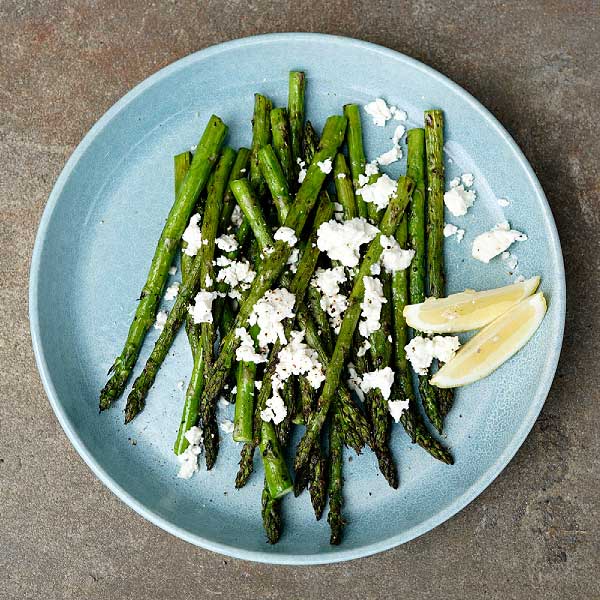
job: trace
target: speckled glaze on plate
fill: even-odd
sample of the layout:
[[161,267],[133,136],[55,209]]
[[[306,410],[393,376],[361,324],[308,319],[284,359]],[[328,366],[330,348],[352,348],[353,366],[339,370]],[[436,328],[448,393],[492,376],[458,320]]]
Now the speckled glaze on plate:
[[[454,515],[489,485],[517,451],[530,430],[548,393],[560,352],[565,314],[565,280],[560,246],[554,221],[542,190],[525,157],[495,118],[464,90],[427,66],[389,49],[347,38],[310,34],[278,34],[243,39],[211,47],[180,60],[147,79],[116,103],[93,127],[69,159],[51,194],[37,234],[30,277],[30,319],[35,356],[50,403],[72,443],[97,476],[128,505],[161,528],[194,544],[235,557],[272,563],[311,564],[348,560],[382,551],[421,535]],[[255,475],[246,488],[237,492],[233,487],[239,448],[230,439],[224,439],[216,468],[186,481],[176,479],[177,463],[171,450],[180,417],[182,394],[176,384],[190,372],[191,360],[185,337],[180,333],[149,397],[145,411],[126,428],[123,424],[123,400],[99,417],[96,402],[111,362],[121,348],[158,236],[172,200],[172,156],[196,143],[211,112],[220,115],[230,128],[229,145],[249,145],[253,94],[259,91],[272,97],[276,104],[286,104],[288,70],[305,69],[308,78],[307,113],[318,127],[347,101],[363,104],[380,95],[409,113],[409,126],[420,125],[424,108],[441,107],[446,114],[446,159],[449,179],[464,172],[474,173],[477,201],[466,217],[448,220],[467,230],[462,244],[450,237],[446,244],[449,291],[500,286],[515,279],[499,258],[487,266],[469,258],[473,237],[505,219],[530,238],[514,247],[522,275],[540,274],[550,310],[531,342],[489,378],[460,390],[448,420],[445,439],[457,461],[452,468],[435,461],[408,440],[400,425],[393,428],[393,450],[399,465],[401,489],[391,490],[379,474],[371,451],[345,462],[345,512],[348,522],[342,546],[330,547],[327,522],[315,522],[307,495],[283,501],[285,530],[279,545],[266,545],[259,510],[262,475]],[[378,128],[364,118],[365,142],[369,158],[390,148],[394,124]],[[136,374],[158,335],[154,329],[148,335]],[[402,161],[386,171],[396,177],[404,167]],[[500,197],[512,201],[506,209],[497,204]],[[231,413],[231,407],[221,410],[221,419]]]

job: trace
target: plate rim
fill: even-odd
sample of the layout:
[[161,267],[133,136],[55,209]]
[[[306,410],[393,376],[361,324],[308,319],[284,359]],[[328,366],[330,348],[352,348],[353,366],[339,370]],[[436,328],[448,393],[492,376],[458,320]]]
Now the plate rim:
[[[144,518],[169,533],[199,547],[235,558],[270,564],[295,565],[311,565],[335,563],[372,555],[401,545],[435,528],[459,512],[485,490],[504,469],[522,445],[537,419],[551,387],[561,352],[564,332],[566,308],[566,282],[563,256],[555,220],[544,192],[529,162],[515,141],[494,115],[466,90],[446,76],[418,60],[398,51],[373,43],[349,37],[318,33],[289,32],[256,35],[223,42],[194,52],[173,62],[146,78],[124,95],[105,112],[88,131],[72,153],[58,177],[48,198],[36,233],[31,262],[29,282],[29,315],[31,339],[37,367],[49,402],[61,426],[75,449],[95,475],[120,499]],[[561,329],[554,341],[550,360],[545,363],[543,381],[532,398],[525,417],[505,448],[490,467],[466,490],[451,503],[426,520],[403,532],[357,548],[344,550],[343,545],[332,551],[309,554],[274,553],[241,549],[232,545],[219,543],[187,531],[149,509],[113,480],[88,450],[62,407],[43,353],[40,331],[38,304],[39,273],[47,233],[52,216],[67,180],[82,155],[113,117],[138,96],[162,78],[198,60],[203,60],[222,52],[251,45],[291,41],[317,41],[348,45],[380,53],[417,69],[452,89],[486,120],[511,149],[522,167],[539,201],[551,232],[550,244],[557,261],[557,279],[552,301],[557,306]]]

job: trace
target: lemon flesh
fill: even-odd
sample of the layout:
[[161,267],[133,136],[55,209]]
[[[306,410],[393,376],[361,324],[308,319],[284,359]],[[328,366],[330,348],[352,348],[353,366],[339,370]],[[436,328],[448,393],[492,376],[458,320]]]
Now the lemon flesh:
[[534,334],[544,317],[547,308],[544,295],[540,292],[526,298],[503,314],[470,339],[431,379],[431,384],[441,388],[452,388],[466,385],[482,379],[494,371],[523,347]]
[[416,330],[428,333],[452,333],[468,331],[481,328],[488,324],[522,300],[535,292],[541,279],[536,276],[524,281],[499,288],[483,291],[468,290],[442,298],[428,298],[425,302],[406,306],[403,313],[408,325]]

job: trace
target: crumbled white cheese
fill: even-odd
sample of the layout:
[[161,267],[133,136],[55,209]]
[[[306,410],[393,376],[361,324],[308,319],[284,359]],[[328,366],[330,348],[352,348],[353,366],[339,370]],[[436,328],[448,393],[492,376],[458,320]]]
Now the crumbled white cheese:
[[294,248],[290,254],[285,264],[290,265],[290,271],[296,274],[299,260],[300,253],[298,248]]
[[158,311],[154,325],[154,328],[160,331],[162,331],[163,330],[167,320],[168,316],[168,312],[164,310],[160,310],[162,311]]
[[388,399],[388,409],[390,414],[396,423],[399,423],[402,415],[405,411],[409,409],[410,400],[407,399],[403,400],[397,400],[393,401]]
[[501,257],[504,262],[509,270],[512,271],[516,270],[518,264],[518,260],[516,256],[507,251],[502,253]]
[[421,336],[415,336],[405,347],[406,355],[416,373],[422,375],[426,375],[433,359],[433,341],[429,338]]
[[206,274],[205,279],[205,286],[206,288],[210,288],[212,286],[213,282],[209,274]]
[[388,151],[381,154],[376,160],[380,165],[386,166],[391,164],[399,160],[402,156],[402,150],[398,144],[394,144],[392,148]]
[[407,112],[398,108],[394,106],[390,106],[390,110],[393,116],[394,120],[401,121],[406,121],[408,118]]
[[293,229],[289,227],[281,227],[277,229],[274,235],[274,239],[279,241],[283,241],[287,243],[291,247],[295,246],[298,240]]
[[371,347],[371,345],[367,338],[364,342],[361,346],[360,346],[357,352],[357,356],[360,357],[364,356]]
[[401,139],[404,135],[406,131],[406,128],[402,125],[398,125],[395,130],[392,139],[393,144],[396,146],[398,145]]
[[312,281],[313,285],[319,289],[325,296],[332,296],[339,293],[339,285],[345,282],[347,278],[343,267],[339,266],[334,268],[326,269],[318,268],[316,271]]
[[397,182],[390,178],[387,174],[383,174],[372,183],[366,183],[356,191],[356,195],[360,195],[365,202],[374,204],[378,210],[385,209],[388,205],[391,198],[396,192],[397,186]]
[[170,267],[168,273],[169,271],[169,275],[175,275],[177,272],[177,267],[174,265]]
[[221,251],[226,252],[231,252],[235,251],[238,247],[238,243],[235,237],[232,235],[223,234],[215,240],[216,245]]
[[167,287],[164,298],[168,301],[171,301],[175,299],[179,293],[180,283],[179,281],[175,281],[168,287]]
[[257,364],[266,362],[266,357],[264,353],[256,352],[254,342],[246,329],[241,327],[235,329],[235,335],[241,342],[239,346],[236,350],[236,360],[239,362],[252,362]]
[[332,163],[332,159],[328,158],[323,161],[319,161],[318,160],[317,165],[321,171],[325,174],[329,174],[332,170],[333,166]]
[[363,276],[364,289],[364,298],[361,304],[361,315],[363,319],[359,324],[359,332],[364,337],[369,337],[369,335],[380,328],[380,320],[381,306],[388,302],[384,295],[381,282],[378,278],[367,276]]
[[450,237],[458,232],[458,227],[455,225],[450,223],[446,223],[444,227],[443,232],[444,237]]
[[226,397],[220,396],[218,401],[219,407],[223,409],[228,407],[231,403],[225,398]]
[[319,360],[317,352],[304,342],[305,331],[292,331],[290,334],[290,342],[280,350],[278,354],[278,361],[272,381],[275,388],[279,387],[277,383],[283,384],[290,376],[294,375],[298,376],[303,375],[314,389],[318,389],[325,378],[322,365]]
[[472,190],[465,190],[464,185],[458,185],[449,189],[444,195],[444,202],[449,211],[455,216],[462,216],[466,214],[468,210],[473,204],[476,198],[476,193]]
[[231,218],[231,222],[236,228],[240,226],[242,224],[244,216],[239,205],[236,204],[233,210]]
[[341,172],[337,174],[337,178],[339,179],[343,179],[346,178],[346,174],[342,172]]
[[301,158],[297,158],[297,164],[300,166],[298,178],[298,183],[302,184],[307,174],[306,163]]
[[450,223],[446,223],[444,227],[443,233],[446,238],[451,236],[456,235],[457,242],[460,243],[463,238],[465,233],[464,229],[460,229],[455,225]]
[[287,415],[287,410],[283,398],[278,394],[280,393],[274,391],[272,397],[266,400],[266,408],[260,412],[262,421],[271,421],[275,424],[281,423]]
[[460,177],[454,177],[449,183],[449,185],[450,189],[454,188],[460,185],[461,184],[461,180]]
[[348,371],[349,377],[347,380],[348,387],[355,393],[360,401],[363,402],[365,398],[364,393],[361,388],[361,379],[352,363],[348,363]]
[[272,246],[265,246],[261,251],[261,257],[264,258],[268,256],[273,253],[274,249],[274,247]]
[[435,357],[444,364],[453,358],[460,346],[460,342],[458,336],[433,336],[433,352]]
[[234,429],[234,424],[231,420],[227,419],[225,419],[219,423],[219,427],[225,434],[229,434],[233,433]]
[[360,217],[356,217],[341,224],[334,220],[327,221],[320,226],[317,233],[317,246],[322,252],[326,252],[332,260],[340,261],[344,266],[353,267],[358,265],[360,257],[360,246],[371,241],[378,234],[378,229],[372,225],[368,223],[366,219]]
[[455,336],[435,336],[431,338],[420,336],[416,336],[405,347],[406,355],[416,373],[425,376],[434,358],[436,358],[442,362],[447,362],[453,357],[460,346],[459,338]]
[[371,266],[370,271],[371,275],[379,275],[381,272],[381,265],[378,261]]
[[389,399],[391,392],[391,388],[394,381],[394,372],[389,366],[387,367],[370,372],[365,372],[362,377],[361,388],[365,394],[374,389],[379,389],[384,399]]
[[472,256],[481,262],[488,263],[491,259],[505,251],[516,241],[523,241],[527,240],[527,236],[521,232],[510,229],[509,222],[505,221],[494,226],[491,230],[476,237],[473,243],[472,250]]
[[394,237],[382,235],[380,237],[380,243],[383,249],[380,260],[383,266],[388,273],[404,270],[409,267],[415,254],[413,249],[403,250]]
[[365,176],[368,177],[378,174],[379,172],[377,161],[373,161],[369,162],[371,163],[366,163],[365,168]]
[[217,281],[222,281],[229,285],[232,290],[238,287],[242,289],[247,289],[254,279],[256,274],[248,261],[234,261],[230,260],[225,257],[218,257],[216,263],[221,267],[217,275]]
[[259,391],[262,389],[263,382],[258,380],[257,379],[254,383],[254,386],[258,392]]
[[505,208],[509,206],[510,205],[510,201],[504,198],[501,198],[497,200],[499,206]]
[[294,317],[295,294],[290,293],[286,288],[277,288],[275,289],[266,291],[262,298],[257,301],[248,319],[250,325],[257,325],[260,329],[258,340],[260,346],[263,347],[278,340],[283,344],[287,343],[284,331],[283,320]]
[[201,230],[199,224],[201,216],[196,212],[191,217],[188,225],[183,233],[182,240],[188,244],[183,251],[187,256],[195,256],[200,248],[202,243]]
[[346,274],[342,266],[338,266],[330,269],[317,269],[311,284],[321,291],[322,295],[320,302],[321,307],[328,315],[333,328],[336,333],[341,325],[342,316],[347,308],[347,297],[340,293],[339,285],[347,280]]
[[190,479],[194,473],[198,471],[198,456],[201,452],[201,448],[202,430],[196,426],[192,426],[185,434],[185,437],[189,443],[189,445],[184,452],[177,456],[180,467],[177,477],[184,479]]
[[364,106],[364,108],[367,114],[371,116],[375,125],[378,126],[385,126],[387,120],[392,119],[392,113],[386,102],[382,98],[378,98]]
[[202,290],[195,295],[194,304],[189,306],[189,312],[192,316],[194,324],[207,323],[213,323],[212,306],[213,301],[217,296],[217,292]]
[[470,173],[465,173],[461,175],[461,180],[464,186],[468,188],[469,187],[473,186],[474,180],[474,175]]

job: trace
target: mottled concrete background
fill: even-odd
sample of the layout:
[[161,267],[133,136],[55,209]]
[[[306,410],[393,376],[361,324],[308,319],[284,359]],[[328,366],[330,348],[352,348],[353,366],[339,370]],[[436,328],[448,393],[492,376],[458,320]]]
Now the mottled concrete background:
[[[600,6],[594,1],[401,2],[293,2],[235,1],[109,2],[0,0],[0,388],[0,599],[45,598],[102,599],[139,598],[345,598],[439,598],[445,600],[472,598],[600,598],[598,517],[600,396],[599,352],[600,186],[599,172]],[[263,32],[303,30],[341,34],[379,43],[425,61],[469,90],[505,124],[530,160],[550,200],[562,239],[568,277],[569,303],[565,343],[557,377],[541,417],[516,457],[490,488],[457,516],[419,539],[378,556],[340,565],[306,568],[273,567],[232,560],[190,546],[143,520],[111,494],[92,474],[71,447],[49,407],[34,364],[27,318],[28,271],[35,232],[50,189],[72,150],[95,121],[130,88],[161,67],[193,51],[226,40]]]

